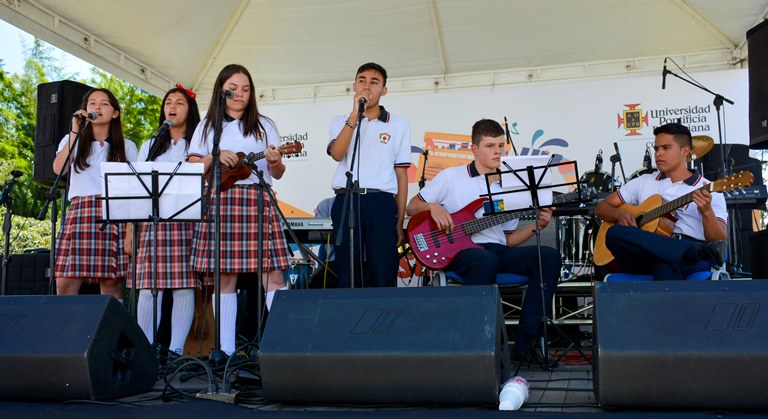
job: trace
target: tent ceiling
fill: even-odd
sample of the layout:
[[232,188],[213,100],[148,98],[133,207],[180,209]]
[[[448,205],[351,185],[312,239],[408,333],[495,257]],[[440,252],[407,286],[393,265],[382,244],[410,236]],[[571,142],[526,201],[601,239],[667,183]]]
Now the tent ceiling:
[[0,0],[0,18],[159,96],[177,81],[199,90],[203,99],[221,67],[235,61],[250,69],[263,100],[300,100],[345,94],[359,63],[376,60],[387,68],[391,76],[390,91],[400,91],[497,85],[592,76],[619,76],[660,71],[663,57],[669,56],[688,69],[702,70],[740,68],[746,55],[745,32],[767,16],[768,0],[476,0],[354,0],[131,0]]

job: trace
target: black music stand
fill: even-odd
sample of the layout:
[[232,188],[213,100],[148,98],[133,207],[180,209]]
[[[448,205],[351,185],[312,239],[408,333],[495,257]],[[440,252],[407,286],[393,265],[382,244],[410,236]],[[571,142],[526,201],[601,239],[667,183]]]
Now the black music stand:
[[[546,308],[545,285],[541,255],[541,244],[540,229],[538,223],[538,215],[541,209],[553,206],[552,189],[559,187],[574,187],[581,202],[581,191],[577,181],[554,184],[547,177],[551,168],[563,165],[573,165],[575,175],[578,180],[577,166],[576,162],[562,162],[553,164],[554,155],[550,156],[544,155],[539,162],[535,161],[539,156],[520,156],[510,157],[508,161],[502,160],[502,165],[508,169],[485,175],[488,197],[491,201],[490,210],[486,215],[497,214],[496,207],[493,203],[495,196],[501,196],[509,194],[521,194],[517,197],[522,199],[523,203],[521,207],[527,206],[535,213],[534,223],[539,271],[542,313],[537,330],[534,335],[528,350],[542,369],[550,370],[556,366],[565,355],[561,355],[550,365],[548,355],[548,345],[547,326],[552,326],[563,338],[569,342],[569,348],[574,347],[586,361],[591,362],[578,345],[553,322],[551,315]],[[502,192],[491,192],[491,181],[490,176],[501,175]],[[537,353],[533,346],[537,336],[540,336],[540,353]],[[510,212],[516,208],[507,208],[506,203],[503,212]],[[521,367],[522,361],[518,365],[515,376]],[[522,193],[526,193],[530,196],[523,197]]]
[[[124,163],[110,162],[102,164],[101,169],[104,180],[102,187],[102,197],[97,199],[103,200],[101,221],[106,224],[128,222],[150,222],[152,227],[152,239],[153,251],[150,256],[152,267],[151,277],[153,302],[153,338],[152,345],[156,349],[157,329],[157,299],[158,295],[157,282],[157,228],[160,222],[201,222],[201,206],[203,186],[203,165],[190,163],[147,162],[133,163]],[[131,295],[132,302],[136,297],[136,276],[134,271]],[[134,249],[139,244],[134,241]],[[127,201],[131,205],[124,205]]]

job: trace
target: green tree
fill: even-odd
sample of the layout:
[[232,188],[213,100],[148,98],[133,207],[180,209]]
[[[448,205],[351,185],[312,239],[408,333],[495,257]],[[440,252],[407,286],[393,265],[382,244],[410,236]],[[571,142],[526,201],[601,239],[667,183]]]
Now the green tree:
[[5,180],[11,170],[17,170],[23,173],[12,193],[14,214],[25,216],[36,216],[44,201],[45,191],[31,179],[34,156],[34,146],[36,107],[36,85],[47,81],[46,74],[50,72],[59,74],[61,70],[50,56],[51,47],[36,39],[31,46],[23,45],[26,59],[23,74],[9,75],[3,71],[0,77],[2,88],[0,107],[0,159],[8,165],[3,171],[1,180]]
[[[37,85],[54,80],[75,80],[75,75],[65,73],[58,60],[53,57],[53,48],[39,39],[35,39],[30,45],[23,45],[25,64],[22,74],[9,74],[3,70],[0,59],[0,186],[4,185],[13,170],[20,170],[24,175],[17,182],[11,195],[13,203],[14,226],[12,236],[17,243],[12,243],[12,250],[21,245],[25,248],[50,247],[49,233],[24,217],[36,217],[42,208],[49,188],[40,186],[32,180],[37,103]],[[156,128],[160,107],[160,99],[96,68],[92,68],[90,78],[79,82],[109,89],[115,94],[123,110],[122,118],[126,137],[133,140],[138,145],[149,137]]]

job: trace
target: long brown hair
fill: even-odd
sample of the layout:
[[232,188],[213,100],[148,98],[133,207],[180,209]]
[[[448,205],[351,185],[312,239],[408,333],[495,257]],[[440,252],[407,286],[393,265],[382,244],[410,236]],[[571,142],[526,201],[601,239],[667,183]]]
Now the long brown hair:
[[[113,93],[107,89],[101,88],[92,88],[85,94],[81,105],[81,109],[87,109],[87,104],[90,97],[93,93],[99,91],[106,94],[111,106],[118,111],[118,116],[110,121],[108,138],[110,145],[107,161],[112,162],[123,162],[127,161],[126,156],[124,138],[121,119],[122,112],[119,103]],[[80,134],[75,155],[74,162],[75,169],[78,173],[90,167],[88,159],[91,153],[91,144],[94,139],[93,129],[91,124],[87,124]]]
[[266,131],[259,120],[260,114],[257,106],[253,81],[249,72],[244,66],[237,64],[229,64],[222,69],[218,75],[214,85],[212,97],[208,109],[206,119],[203,129],[202,141],[205,142],[208,135],[213,126],[214,121],[223,118],[223,114],[219,115],[217,106],[225,82],[232,76],[239,73],[243,74],[247,77],[251,87],[249,91],[249,100],[241,120],[241,129],[244,136],[252,135],[258,139],[262,138],[266,139]]

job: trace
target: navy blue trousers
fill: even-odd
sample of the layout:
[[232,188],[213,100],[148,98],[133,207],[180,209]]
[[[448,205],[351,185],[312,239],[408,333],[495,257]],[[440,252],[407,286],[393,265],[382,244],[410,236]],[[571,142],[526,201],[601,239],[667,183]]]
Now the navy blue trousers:
[[655,280],[684,280],[692,273],[711,269],[714,263],[708,260],[700,260],[685,257],[687,251],[700,242],[692,240],[672,238],[645,231],[640,228],[620,225],[613,225],[606,233],[606,246],[621,266],[622,272],[633,274],[652,274]]
[[[352,195],[353,209],[356,223],[355,228],[354,252],[355,268],[355,287],[396,287],[399,262],[397,248],[397,205],[393,194],[382,192],[369,193],[361,195]],[[349,214],[345,214],[343,222],[341,216],[349,211],[348,207],[344,207],[345,195],[338,195],[333,204],[331,214],[333,225],[333,240],[339,288],[349,288],[351,283]],[[367,274],[364,278],[361,263],[365,256]],[[335,246],[337,236],[342,236],[341,245]]]
[[[496,283],[496,274],[501,273],[511,273],[523,275],[530,277],[524,299],[518,327],[515,333],[515,351],[519,352],[528,348],[531,339],[536,332],[542,317],[542,294],[537,250],[537,246],[527,246],[511,247],[499,244],[485,243],[482,249],[472,248],[461,251],[451,263],[446,270],[454,272],[462,277],[465,285],[488,285]],[[548,314],[552,310],[553,295],[561,274],[561,257],[559,251],[553,248],[542,246],[541,251],[544,291],[545,310]]]

